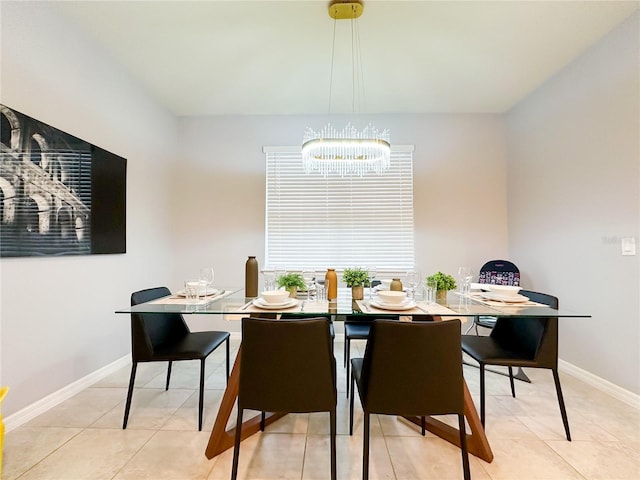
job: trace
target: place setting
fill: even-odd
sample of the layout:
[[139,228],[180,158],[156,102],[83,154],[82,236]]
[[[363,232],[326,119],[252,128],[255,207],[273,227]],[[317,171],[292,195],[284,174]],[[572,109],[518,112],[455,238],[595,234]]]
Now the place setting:
[[241,312],[247,312],[267,310],[287,310],[300,305],[304,305],[306,302],[290,297],[290,292],[287,290],[271,290],[261,292],[260,296],[248,302],[237,310]]
[[203,267],[200,270],[198,279],[193,279],[185,280],[184,284],[184,288],[174,294],[157,300],[151,303],[164,304],[207,305],[213,301],[233,292],[227,292],[226,290],[213,287],[214,279],[214,270],[210,267]]
[[506,285],[482,284],[474,284],[471,288],[475,287],[480,291],[472,291],[469,295],[475,300],[490,306],[514,306],[512,307],[546,306],[532,301],[528,297],[519,293],[523,287]]
[[392,312],[415,313],[422,313],[426,315],[427,311],[418,305],[414,299],[407,296],[407,292],[403,291],[387,290],[379,290],[374,297],[367,301],[363,300],[356,300],[361,311],[366,312],[376,311],[385,312]]

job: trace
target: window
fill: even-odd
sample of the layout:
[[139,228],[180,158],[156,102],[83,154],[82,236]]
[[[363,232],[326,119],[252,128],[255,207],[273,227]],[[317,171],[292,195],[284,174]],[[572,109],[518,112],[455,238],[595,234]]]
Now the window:
[[266,161],[266,244],[265,259],[266,267],[283,266],[290,270],[335,268],[376,266],[380,271],[399,271],[414,267],[415,261],[413,205],[413,167],[412,158],[413,146],[393,147],[391,154],[391,167],[381,175],[369,174],[362,177],[329,175],[325,178],[319,173],[306,174],[303,169],[299,147],[265,147]]

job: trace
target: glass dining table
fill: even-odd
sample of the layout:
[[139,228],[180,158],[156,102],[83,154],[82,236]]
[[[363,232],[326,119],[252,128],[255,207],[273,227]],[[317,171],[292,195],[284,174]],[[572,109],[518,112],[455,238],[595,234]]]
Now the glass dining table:
[[[214,294],[189,303],[184,296],[172,295],[145,303],[116,310],[117,314],[149,314],[176,313],[184,315],[221,315],[224,319],[232,321],[247,317],[277,318],[282,315],[299,317],[329,316],[334,321],[342,321],[348,316],[352,320],[359,317],[363,320],[390,317],[405,321],[419,320],[444,321],[448,318],[459,318],[464,321],[481,316],[506,317],[553,317],[586,318],[590,315],[563,309],[556,309],[533,302],[510,303],[491,301],[476,293],[463,295],[450,291],[445,301],[434,303],[421,300],[411,301],[398,306],[383,305],[371,299],[365,290],[365,300],[352,300],[350,289],[339,289],[337,300],[330,302],[307,299],[304,292],[296,299],[274,305],[264,303],[259,297],[249,299],[242,288],[220,287]],[[212,458],[233,446],[236,426],[227,430],[227,424],[237,398],[241,355],[240,347],[225,390],[205,453],[208,458]],[[488,462],[493,461],[493,454],[471,395],[465,382],[464,389],[465,416],[470,430],[467,436],[467,446],[470,453]],[[431,416],[426,419],[426,429],[459,447],[459,433],[457,429]],[[241,439],[245,439],[261,430],[261,416],[259,415],[242,423]],[[280,413],[268,413],[263,424],[268,425],[286,414]],[[421,419],[413,416],[404,418],[420,427]]]

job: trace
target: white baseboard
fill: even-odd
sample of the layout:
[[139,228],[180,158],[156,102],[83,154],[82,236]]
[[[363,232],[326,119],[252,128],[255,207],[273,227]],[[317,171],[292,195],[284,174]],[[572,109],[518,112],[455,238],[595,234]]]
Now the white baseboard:
[[558,364],[559,370],[574,377],[595,388],[635,408],[640,409],[640,395],[635,394],[576,366],[568,362],[559,359]]
[[131,356],[129,354],[105,366],[49,395],[9,416],[4,418],[5,426],[7,433],[68,399],[107,376],[124,367],[131,364]]

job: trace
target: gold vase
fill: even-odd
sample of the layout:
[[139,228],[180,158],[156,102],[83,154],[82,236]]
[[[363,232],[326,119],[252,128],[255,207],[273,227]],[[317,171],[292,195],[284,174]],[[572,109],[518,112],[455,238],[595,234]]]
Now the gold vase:
[[338,290],[337,275],[334,268],[329,268],[325,276],[325,287],[327,290],[327,299],[329,302],[337,300]]

